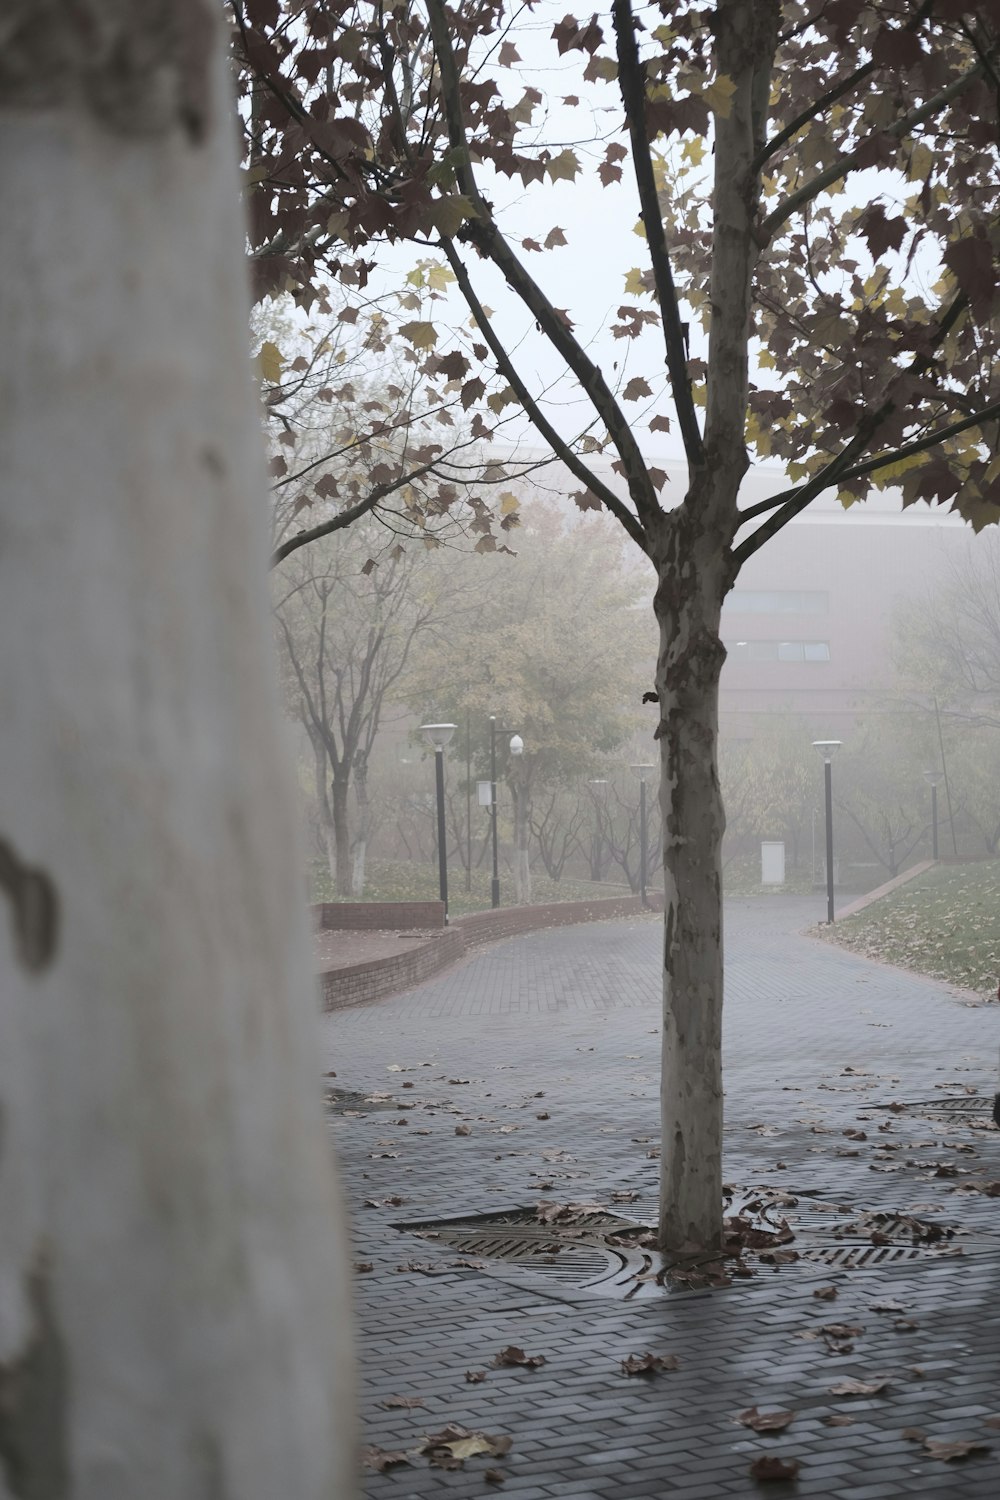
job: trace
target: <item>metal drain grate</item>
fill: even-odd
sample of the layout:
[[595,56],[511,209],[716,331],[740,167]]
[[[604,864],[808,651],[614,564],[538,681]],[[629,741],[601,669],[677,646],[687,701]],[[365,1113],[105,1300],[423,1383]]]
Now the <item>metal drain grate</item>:
[[363,1114],[375,1111],[392,1111],[397,1112],[402,1108],[410,1108],[409,1102],[403,1103],[388,1096],[375,1093],[367,1094],[342,1088],[328,1087],[325,1090],[325,1107],[329,1113],[338,1114],[354,1113]]
[[872,1105],[871,1108],[894,1113],[910,1113],[932,1118],[953,1120],[964,1122],[992,1121],[993,1098],[987,1095],[964,1095],[911,1102]]
[[[502,1214],[452,1220],[397,1224],[395,1229],[452,1247],[467,1261],[496,1261],[489,1273],[509,1277],[529,1273],[565,1289],[627,1299],[648,1298],[691,1286],[690,1268],[670,1264],[652,1244],[653,1228],[608,1212],[567,1209],[557,1210],[543,1206],[542,1223],[536,1209],[514,1209]],[[956,1229],[893,1211],[862,1210],[764,1189],[729,1189],[725,1201],[726,1220],[752,1226],[751,1247],[743,1250],[742,1261],[761,1274],[786,1267],[818,1273],[880,1268],[888,1265],[941,1259],[962,1253]],[[703,1284],[720,1284],[717,1275]],[[730,1256],[730,1267],[740,1263]]]

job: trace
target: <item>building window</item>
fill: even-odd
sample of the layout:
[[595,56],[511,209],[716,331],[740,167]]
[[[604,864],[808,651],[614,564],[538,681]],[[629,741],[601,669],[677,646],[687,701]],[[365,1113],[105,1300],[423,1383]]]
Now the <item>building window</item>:
[[825,641],[813,641],[743,640],[727,643],[727,652],[730,660],[756,662],[771,661],[788,662],[825,663],[830,661],[829,643]]
[[829,595],[827,591],[779,590],[743,590],[737,589],[730,592],[724,601],[724,610],[734,613],[774,614],[779,613],[814,614],[826,614],[829,610]]

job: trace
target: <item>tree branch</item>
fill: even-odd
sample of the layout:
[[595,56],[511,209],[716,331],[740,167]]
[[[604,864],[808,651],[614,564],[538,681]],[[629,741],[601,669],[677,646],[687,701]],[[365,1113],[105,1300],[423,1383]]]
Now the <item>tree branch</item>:
[[[469,161],[469,150],[463,121],[458,73],[451,41],[451,33],[442,0],[427,0],[427,12],[440,75],[456,178],[462,193],[470,200],[474,215],[463,226],[459,235],[497,266],[518,298],[574,374],[606,428],[621,459],[633,504],[643,527],[655,526],[662,516],[655,489],[630,426],[598,367],[588,358],[562,318],[512,250],[492,218],[491,208],[480,192]],[[614,511],[621,521],[620,509]]]
[[563,463],[611,512],[643,551],[648,551],[648,538],[643,527],[611,489],[592,472],[549,422],[535,401],[496,334],[473,287],[464,262],[449,238],[443,238],[441,244],[461,290],[484,339],[494,356],[498,369],[513,390],[533,425]]
[[[753,170],[755,174],[762,170],[767,161],[775,154],[804,126],[809,123],[831,105],[855,88],[876,69],[877,64],[872,60],[819,96],[812,104],[797,115],[759,151],[753,162]],[[918,11],[900,30],[904,32],[917,30],[933,7],[933,0],[925,0]]]
[[435,467],[436,459],[391,481],[385,481],[375,486],[363,500],[312,528],[300,532],[280,545],[273,553],[270,562],[272,569],[295,551],[311,542],[345,528],[373,509],[387,495],[427,473]]
[[[1000,417],[1000,402],[996,402],[972,415],[938,430],[920,439],[856,465],[835,476],[830,482],[846,482],[904,460],[918,453],[939,445],[947,439],[983,422]],[[740,525],[759,515],[775,509],[792,500],[801,493],[798,487],[755,504],[740,512]]]
[[[762,246],[767,245],[781,226],[806,203],[810,201],[825,189],[849,174],[856,167],[864,153],[864,143],[852,152],[842,157],[793,193],[764,219],[758,229],[758,236]],[[909,134],[912,129],[940,112],[984,72],[983,62],[977,62],[950,85],[923,105],[897,121],[883,132],[884,136],[897,139]]]
[[631,139],[633,166],[639,196],[666,348],[666,361],[689,469],[704,464],[704,448],[693,399],[686,359],[686,348],[650,154],[650,146],[645,121],[645,75],[639,58],[630,0],[614,0],[613,15],[619,65],[619,84]]

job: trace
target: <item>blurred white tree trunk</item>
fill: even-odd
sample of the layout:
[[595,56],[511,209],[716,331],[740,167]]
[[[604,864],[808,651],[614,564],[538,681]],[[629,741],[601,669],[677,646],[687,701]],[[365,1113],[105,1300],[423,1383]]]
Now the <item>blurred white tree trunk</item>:
[[275,685],[266,593],[265,476],[249,374],[235,134],[215,0],[75,7],[48,0],[7,10],[0,70],[2,397],[0,401],[0,1347],[0,1495],[75,1500],[344,1500],[355,1492],[345,1241],[317,1084],[313,982],[293,805]]

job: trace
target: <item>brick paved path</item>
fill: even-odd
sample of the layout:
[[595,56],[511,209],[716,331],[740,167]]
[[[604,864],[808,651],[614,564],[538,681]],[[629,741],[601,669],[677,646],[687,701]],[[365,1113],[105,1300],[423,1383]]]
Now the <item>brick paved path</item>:
[[[350,1204],[356,1259],[374,1268],[357,1276],[364,1441],[384,1449],[411,1451],[413,1465],[365,1474],[369,1500],[508,1494],[523,1500],[650,1500],[786,1494],[869,1500],[908,1495],[996,1497],[1000,1492],[1000,1405],[1000,1199],[961,1189],[970,1181],[1000,1179],[1000,1133],[870,1109],[871,1104],[995,1089],[1000,1009],[968,1006],[967,997],[798,934],[822,913],[817,902],[773,898],[727,906],[726,1169],[727,1179],[864,1207],[915,1210],[971,1231],[963,1256],[839,1272],[790,1265],[721,1291],[619,1301],[515,1276],[507,1280],[449,1265],[456,1252],[391,1227],[401,1223],[498,1211],[545,1200],[609,1202],[612,1191],[634,1190],[638,1199],[620,1211],[643,1221],[655,1217],[660,922],[639,920],[544,932],[502,943],[409,993],[323,1018],[336,1087],[389,1095],[386,1108],[332,1121]],[[471,1458],[456,1472],[430,1467],[415,1447],[449,1422],[513,1438],[505,1459]],[[901,1433],[917,1426],[933,1439],[976,1439],[993,1451],[944,1464]],[[681,1369],[646,1381],[621,1375],[622,1358],[646,1351],[677,1354]],[[766,1453],[800,1460],[797,1482],[761,1486],[748,1474],[751,1461]],[[733,1419],[751,1405],[798,1412],[784,1434],[756,1435]],[[540,1369],[491,1368],[492,1355],[510,1343],[547,1359]],[[832,1322],[860,1327],[850,1352],[831,1353],[817,1329]],[[835,1396],[829,1389],[844,1378],[890,1380],[879,1396]],[[422,1397],[425,1409],[386,1408],[388,1397]],[[839,1287],[833,1303],[811,1295],[823,1283]],[[492,1465],[507,1475],[501,1489],[483,1478]],[[466,1383],[466,1370],[488,1370],[481,1384]],[[890,1298],[906,1311],[873,1310]]]

